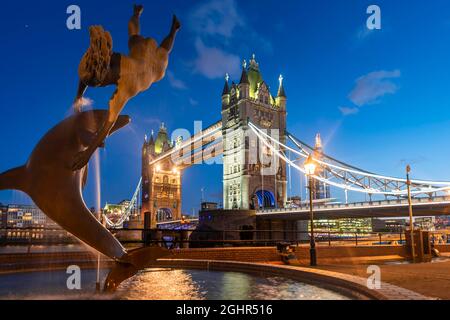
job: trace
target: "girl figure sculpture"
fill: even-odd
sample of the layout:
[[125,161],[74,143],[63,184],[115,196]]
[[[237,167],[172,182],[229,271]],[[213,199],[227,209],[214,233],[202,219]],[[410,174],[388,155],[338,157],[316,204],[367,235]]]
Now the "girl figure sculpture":
[[77,94],[74,104],[75,112],[81,112],[83,95],[88,87],[102,87],[115,84],[117,87],[109,102],[108,116],[104,124],[96,133],[87,149],[79,153],[75,158],[72,166],[72,170],[79,170],[85,166],[96,149],[103,144],[121,112],[127,102],[138,94],[148,89],[151,85],[164,77],[168,62],[169,55],[173,47],[175,37],[181,25],[174,14],[169,35],[158,45],[154,39],[141,36],[139,19],[143,11],[143,5],[135,5],[133,14],[128,25],[129,40],[128,44],[129,50],[129,55],[112,52],[112,36],[100,26],[90,26],[90,46],[84,55],[78,68],[79,82]]

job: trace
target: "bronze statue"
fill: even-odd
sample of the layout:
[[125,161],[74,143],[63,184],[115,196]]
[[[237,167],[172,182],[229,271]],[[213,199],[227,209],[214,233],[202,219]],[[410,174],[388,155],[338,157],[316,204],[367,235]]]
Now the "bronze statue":
[[[119,115],[127,101],[163,78],[168,64],[168,56],[172,49],[175,37],[180,27],[180,23],[174,15],[170,33],[159,46],[150,38],[145,38],[140,35],[139,19],[144,7],[135,5],[133,15],[129,23],[129,56],[112,52],[112,38],[101,26],[94,26],[90,28],[91,43],[79,66],[79,86],[75,104],[75,114],[62,121],[54,127],[39,141],[25,165],[0,174],[0,190],[13,189],[25,192],[44,213],[63,228],[91,247],[116,261],[116,265],[110,273],[105,283],[105,290],[114,290],[120,282],[131,276],[154,260],[169,254],[168,250],[157,247],[150,247],[127,251],[121,244],[94,216],[87,208],[83,199],[82,190],[87,180],[87,163],[97,148],[103,145],[105,139],[111,134],[129,123],[129,117]],[[109,110],[81,111],[82,97],[87,87],[109,86],[113,84],[117,87],[109,103]]]
[[[121,244],[93,215],[86,206],[82,196],[82,189],[86,181],[86,169],[74,171],[72,169],[72,162],[75,155],[91,144],[98,130],[105,122],[108,116],[108,110],[96,110],[77,113],[67,118],[51,129],[39,142],[33,151],[25,165],[0,174],[0,190],[13,189],[25,192],[44,213],[63,228],[94,249],[113,259],[118,263],[111,273],[105,286],[110,289],[114,289],[120,282],[148,265],[151,261],[168,254],[168,251],[158,247],[149,247],[128,252]],[[129,123],[129,116],[120,115],[116,120],[114,125],[108,133],[111,134]]]
[[76,155],[72,165],[73,170],[81,169],[86,165],[97,147],[101,146],[127,102],[136,95],[148,89],[151,85],[164,77],[168,62],[169,55],[173,47],[175,37],[181,25],[174,14],[170,33],[159,46],[154,39],[141,37],[139,19],[143,11],[143,6],[135,5],[133,14],[128,24],[129,42],[129,55],[112,52],[112,36],[100,26],[91,26],[90,31],[90,46],[81,61],[78,69],[79,77],[79,84],[74,106],[76,111],[81,112],[82,98],[87,87],[101,87],[111,85],[118,86],[109,102],[109,110],[107,118],[85,150]]

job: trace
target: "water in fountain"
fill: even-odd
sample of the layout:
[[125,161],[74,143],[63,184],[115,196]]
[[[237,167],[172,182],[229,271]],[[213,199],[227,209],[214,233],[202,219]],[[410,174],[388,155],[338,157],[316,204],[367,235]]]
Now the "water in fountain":
[[[97,218],[101,220],[101,180],[100,175],[101,177],[100,170],[100,152],[98,148],[95,153],[93,158],[94,162],[95,184],[96,203],[95,210],[97,214]],[[96,290],[99,291],[100,289],[100,253],[97,253],[97,265],[96,286]]]
[[[127,280],[120,285],[116,293],[99,295],[93,294],[93,284],[95,277],[95,270],[89,269],[83,271],[83,276],[81,280],[81,290],[67,290],[65,285],[67,276],[64,270],[60,271],[46,272],[23,273],[0,275],[0,282],[5,285],[0,286],[0,300],[7,299],[45,299],[50,300],[73,299],[110,299],[133,300],[171,300],[175,299],[188,300],[215,300],[219,299],[228,300],[238,299],[245,300],[281,300],[285,299],[302,300],[345,300],[350,299],[342,294],[312,285],[280,277],[261,276],[236,272],[228,272],[193,270],[161,269],[152,268],[143,270],[133,277]],[[106,271],[102,269],[102,276],[106,275]]]

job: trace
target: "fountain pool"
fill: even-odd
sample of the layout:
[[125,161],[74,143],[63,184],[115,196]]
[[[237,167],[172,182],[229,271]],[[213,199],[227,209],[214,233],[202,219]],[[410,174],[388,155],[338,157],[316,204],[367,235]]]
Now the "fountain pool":
[[[343,300],[349,299],[341,294],[315,286],[280,277],[264,277],[235,272],[148,268],[122,283],[114,294],[95,294],[96,270],[81,270],[81,290],[67,290],[66,282],[69,275],[64,270],[56,271],[31,272],[0,275],[0,299],[107,299],[130,300],[235,300]],[[103,269],[100,274],[103,282],[109,270]]]

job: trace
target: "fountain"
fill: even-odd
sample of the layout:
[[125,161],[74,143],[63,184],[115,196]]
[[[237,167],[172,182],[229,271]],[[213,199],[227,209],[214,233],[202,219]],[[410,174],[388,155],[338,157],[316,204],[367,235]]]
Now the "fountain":
[[[185,261],[186,266],[169,266],[163,271],[155,269],[156,261],[171,254],[168,250],[157,246],[127,250],[100,221],[100,163],[98,148],[103,146],[105,139],[128,124],[131,118],[120,113],[129,100],[164,77],[169,57],[180,23],[174,15],[169,35],[158,46],[153,39],[142,37],[139,33],[139,19],[143,10],[143,6],[135,6],[129,25],[129,55],[112,52],[112,36],[100,26],[90,27],[91,44],[82,59],[79,68],[79,85],[74,105],[75,113],[58,123],[45,134],[35,147],[25,165],[0,173],[0,190],[12,189],[25,192],[46,215],[68,232],[98,253],[96,270],[88,270],[86,277],[91,285],[95,282],[98,291],[103,271],[100,267],[100,253],[115,261],[104,283],[104,291],[119,299],[141,298],[224,299],[265,299],[302,298],[301,293],[307,298],[341,299],[346,296],[290,279],[250,276],[247,271],[254,268],[256,274],[261,274],[261,268],[272,273],[276,266],[264,265],[224,264],[220,270],[220,262],[207,260],[206,270],[175,270],[171,268],[189,269],[189,263],[196,269],[193,261]],[[49,273],[35,272],[2,276],[2,284],[7,284],[0,287],[0,299],[5,298],[5,289],[14,287],[15,298],[43,298],[41,293],[57,287],[52,277],[60,279],[66,276],[65,272],[53,271]],[[117,88],[110,100],[108,110],[82,111],[83,94],[88,87],[100,87],[114,84]],[[93,154],[95,163],[97,217],[86,207],[82,192],[87,180],[87,165]],[[166,281],[159,281],[162,272],[167,272]],[[92,298],[92,289],[90,294],[75,297],[82,298]],[[57,298],[65,298],[66,290],[63,294],[56,292]],[[203,268],[201,260],[196,268]],[[308,274],[305,269],[298,274]],[[281,269],[280,273],[293,270]],[[127,279],[122,288],[118,286]],[[40,281],[33,287],[36,279]],[[240,272],[229,272],[236,269]],[[154,286],[149,291],[150,284]]]

